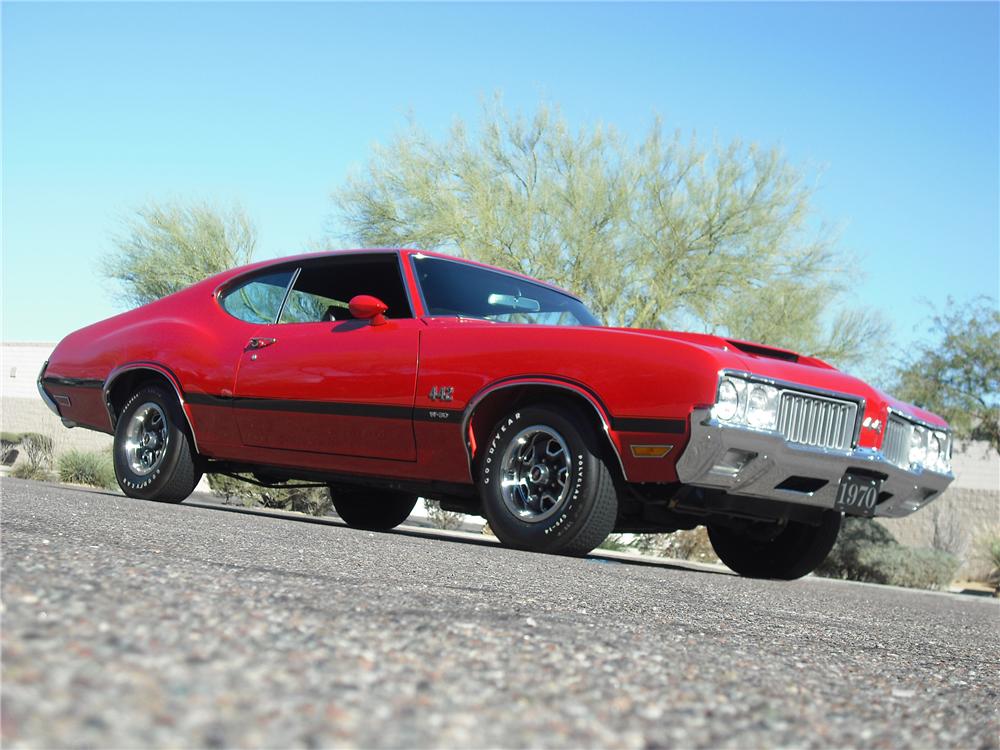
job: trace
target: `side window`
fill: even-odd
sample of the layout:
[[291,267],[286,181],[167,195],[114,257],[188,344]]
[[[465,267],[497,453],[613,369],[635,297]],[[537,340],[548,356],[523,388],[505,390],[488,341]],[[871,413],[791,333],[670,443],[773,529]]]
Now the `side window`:
[[390,318],[410,318],[412,314],[395,254],[384,253],[377,255],[349,255],[316,260],[303,266],[282,310],[279,323],[302,323],[347,320],[351,318],[348,306],[351,298],[362,294],[375,296],[388,306],[386,316]]
[[274,322],[277,316],[293,273],[294,269],[255,277],[236,287],[226,291],[220,300],[222,307],[231,315],[246,322],[266,324]]

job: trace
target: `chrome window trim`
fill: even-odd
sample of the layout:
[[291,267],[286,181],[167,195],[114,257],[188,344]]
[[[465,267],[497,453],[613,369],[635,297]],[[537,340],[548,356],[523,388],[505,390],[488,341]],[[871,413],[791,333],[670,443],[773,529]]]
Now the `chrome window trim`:
[[[220,297],[230,288],[251,281],[254,277],[293,268],[298,272],[305,266],[313,262],[319,262],[345,257],[388,255],[392,254],[396,256],[400,278],[410,310],[409,318],[416,318],[416,310],[403,267],[402,250],[389,248],[387,249],[363,249],[347,251],[333,251],[318,253],[313,257],[300,257],[294,260],[277,260],[274,264],[239,273],[227,279],[214,288],[213,293],[216,302],[223,312],[237,320],[247,323],[229,313],[222,305]],[[276,320],[280,319],[280,314],[294,283],[297,278],[297,274],[288,287]],[[268,325],[257,323],[249,323],[253,325]],[[419,284],[414,273],[414,282]]]
[[[291,292],[302,271],[312,265],[335,264],[343,258],[355,258],[370,255],[359,251],[358,253],[346,253],[339,255],[333,254],[304,261],[297,267],[283,298],[273,325],[290,325],[313,324],[327,321],[292,321],[281,323],[281,316]],[[390,315],[390,319],[402,320],[407,319],[416,319],[416,312],[402,265],[401,254],[397,251],[376,251],[369,254],[373,256],[383,256],[395,253],[397,264],[398,281],[404,292],[409,311],[408,315],[394,317]]]
[[409,255],[409,259],[410,267],[415,285],[419,294],[424,317],[444,317],[442,316],[436,316],[431,314],[426,299],[415,263],[415,259],[423,257],[430,257],[418,252]]
[[[401,250],[396,250],[395,252],[400,279],[400,281],[403,286],[410,309],[410,317],[417,320],[417,311],[409,284],[407,282],[406,270],[404,266],[403,254]],[[413,271],[413,279],[415,284],[419,287],[419,283],[416,277],[415,271]],[[421,296],[422,311],[426,314],[426,306]]]
[[277,313],[279,317],[292,285],[297,276],[300,268],[297,264],[276,264],[276,265],[258,269],[246,274],[241,274],[222,283],[214,290],[213,295],[216,304],[221,311],[231,318],[247,324],[256,326],[274,324],[274,323],[262,323],[245,320],[238,317],[226,309],[222,301],[223,296],[228,296],[230,289],[234,292],[246,285],[252,283],[256,278],[285,271],[289,268],[293,269]]
[[283,296],[272,325],[278,325],[289,296],[301,272],[302,268],[300,265],[293,273]]

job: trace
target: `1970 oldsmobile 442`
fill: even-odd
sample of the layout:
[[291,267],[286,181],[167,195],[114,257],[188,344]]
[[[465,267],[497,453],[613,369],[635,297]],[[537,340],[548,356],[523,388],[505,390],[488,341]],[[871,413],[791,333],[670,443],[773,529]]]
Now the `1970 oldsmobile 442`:
[[65,424],[114,434],[114,464],[120,487],[130,497],[179,503],[189,496],[204,472],[243,473],[267,484],[295,480],[328,484],[336,510],[350,526],[387,530],[406,520],[418,496],[437,499],[445,509],[483,514],[502,543],[522,549],[577,555],[593,550],[611,532],[665,532],[705,525],[717,554],[733,570],[748,576],[795,578],[812,571],[832,549],[843,515],[904,516],[933,500],[951,482],[949,426],[940,417],[891,397],[817,359],[782,349],[709,335],[602,327],[578,297],[519,274],[443,255],[412,250],[360,250],[295,256],[226,271],[158,301],[76,331],[59,343],[39,376],[39,393]]

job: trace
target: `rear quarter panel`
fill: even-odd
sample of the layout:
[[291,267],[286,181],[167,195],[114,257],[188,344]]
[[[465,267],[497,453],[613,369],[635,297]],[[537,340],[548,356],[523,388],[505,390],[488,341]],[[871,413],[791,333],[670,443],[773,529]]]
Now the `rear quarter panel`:
[[[72,405],[61,409],[63,416],[83,426],[110,432],[112,428],[102,394],[102,385],[126,370],[153,364],[169,372],[183,393],[231,394],[237,365],[243,346],[258,326],[240,321],[224,313],[215,301],[215,292],[220,280],[212,278],[152,303],[76,331],[63,339],[52,353],[45,373],[49,391],[54,396],[64,393],[71,397]],[[230,420],[218,420],[218,411],[202,410],[185,403],[185,409],[197,435],[199,447],[203,452],[215,444],[238,444]],[[87,380],[88,386],[72,388],[58,381]]]

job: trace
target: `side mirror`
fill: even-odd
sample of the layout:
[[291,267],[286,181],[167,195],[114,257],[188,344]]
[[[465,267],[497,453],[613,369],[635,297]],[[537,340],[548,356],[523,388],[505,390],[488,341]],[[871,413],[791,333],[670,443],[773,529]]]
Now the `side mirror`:
[[382,325],[387,322],[384,314],[388,309],[385,303],[375,297],[368,295],[358,295],[349,300],[349,311],[354,318],[365,320],[370,320],[370,324],[374,326]]

